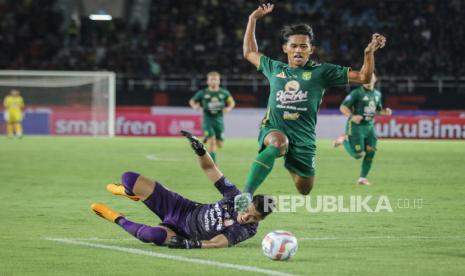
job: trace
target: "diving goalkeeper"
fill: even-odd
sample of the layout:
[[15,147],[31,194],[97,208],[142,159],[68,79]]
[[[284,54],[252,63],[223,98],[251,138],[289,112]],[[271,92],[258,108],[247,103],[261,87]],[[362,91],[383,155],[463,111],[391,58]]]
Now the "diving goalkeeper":
[[123,196],[136,201],[140,200],[161,219],[161,223],[154,227],[134,222],[129,220],[121,214],[100,203],[92,204],[91,209],[98,215],[117,224],[130,234],[143,242],[155,244],[161,246],[166,245],[170,248],[180,248],[184,249],[199,248],[219,248],[231,246],[250,238],[256,234],[258,223],[273,211],[270,204],[274,204],[271,199],[262,195],[254,195],[252,202],[244,212],[239,213],[234,210],[234,197],[241,192],[228,180],[223,176],[222,172],[218,169],[202,143],[188,132],[180,132],[187,138],[198,157],[200,167],[223,196],[218,202],[210,204],[203,204],[194,202],[178,194],[167,189],[157,181],[153,181],[143,176],[133,172],[125,172],[122,176],[122,184],[107,184],[107,190],[115,195]]

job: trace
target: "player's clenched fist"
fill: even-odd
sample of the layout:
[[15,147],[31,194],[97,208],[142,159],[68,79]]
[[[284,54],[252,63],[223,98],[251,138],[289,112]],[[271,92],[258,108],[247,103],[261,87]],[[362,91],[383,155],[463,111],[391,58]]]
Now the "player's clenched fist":
[[369,53],[374,52],[380,48],[382,48],[384,47],[386,42],[386,38],[384,36],[377,33],[376,33],[372,35],[372,39],[371,41],[365,49],[365,53]]

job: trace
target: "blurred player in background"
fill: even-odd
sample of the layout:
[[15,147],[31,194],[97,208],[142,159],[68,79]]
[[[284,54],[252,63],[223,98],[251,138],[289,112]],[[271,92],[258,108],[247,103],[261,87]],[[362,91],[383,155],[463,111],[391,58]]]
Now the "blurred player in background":
[[23,130],[22,125],[24,105],[24,101],[20,94],[20,91],[16,89],[12,89],[8,95],[4,99],[4,115],[6,123],[6,130],[8,137],[13,137],[15,133],[18,138],[22,138],[23,134]]
[[349,68],[326,63],[320,64],[309,59],[314,50],[312,43],[314,37],[312,28],[305,24],[285,26],[282,32],[283,38],[282,50],[287,56],[287,63],[271,59],[259,52],[255,36],[256,21],[272,11],[275,5],[269,4],[263,4],[250,14],[243,42],[243,56],[266,76],[270,84],[270,94],[268,102],[268,109],[260,130],[259,139],[259,153],[251,167],[243,194],[239,195],[236,199],[236,207],[240,210],[246,207],[250,201],[251,196],[272,170],[276,158],[284,156],[285,165],[299,193],[306,195],[310,192],[314,184],[315,170],[315,154],[316,148],[315,128],[319,106],[326,88],[351,83],[370,83],[374,67],[374,52],[385,45],[386,40],[384,36],[377,34],[373,34],[372,39],[364,51],[364,62],[360,71],[354,71]]
[[196,248],[218,248],[232,246],[254,236],[258,227],[258,223],[271,213],[274,206],[272,198],[261,195],[254,196],[253,201],[244,212],[237,213],[234,209],[234,197],[241,192],[222,174],[206,151],[203,144],[194,136],[182,130],[183,135],[187,138],[198,157],[200,166],[209,179],[223,196],[222,199],[212,204],[203,204],[194,202],[167,189],[161,184],[136,173],[130,172],[123,173],[122,184],[109,184],[106,189],[116,195],[127,197],[133,200],[142,200],[144,204],[162,220],[161,225],[153,227],[131,221],[119,213],[100,203],[94,203],[91,207],[96,214],[119,225],[127,232],[143,242],[159,245],[167,245],[171,248],[191,249]]
[[193,96],[189,102],[190,106],[195,110],[203,110],[203,128],[205,140],[203,141],[207,143],[207,148],[209,153],[216,163],[216,151],[218,148],[222,148],[224,139],[224,126],[223,113],[231,111],[235,106],[235,102],[229,91],[220,87],[220,74],[215,71],[207,73],[207,83],[208,87],[199,91]]
[[354,158],[359,159],[363,157],[360,176],[357,183],[361,185],[370,185],[367,176],[370,170],[377,147],[377,139],[376,130],[374,124],[374,118],[376,114],[385,115],[391,115],[393,111],[389,108],[383,109],[381,92],[374,88],[377,79],[374,73],[370,83],[361,86],[351,91],[349,95],[345,98],[340,107],[340,111],[348,118],[346,126],[346,132],[334,141],[334,146],[337,147],[343,145],[348,154]]

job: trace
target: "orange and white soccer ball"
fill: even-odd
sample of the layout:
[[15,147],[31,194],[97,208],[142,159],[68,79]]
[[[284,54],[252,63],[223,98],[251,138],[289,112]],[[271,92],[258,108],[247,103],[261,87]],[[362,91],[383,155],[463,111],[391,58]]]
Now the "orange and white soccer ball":
[[284,261],[289,259],[294,256],[297,251],[298,247],[298,243],[296,238],[291,232],[281,230],[277,230],[267,234],[262,241],[262,249],[264,254],[268,257],[273,260],[279,260]]

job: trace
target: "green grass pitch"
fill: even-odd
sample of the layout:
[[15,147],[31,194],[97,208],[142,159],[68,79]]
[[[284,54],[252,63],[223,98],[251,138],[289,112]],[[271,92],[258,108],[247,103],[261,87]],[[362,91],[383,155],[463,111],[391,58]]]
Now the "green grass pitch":
[[[309,213],[302,209],[295,213],[275,213],[262,223],[256,237],[233,248],[210,250],[173,250],[142,243],[131,237],[118,227],[94,215],[89,207],[92,202],[99,201],[105,203],[136,221],[153,225],[158,224],[158,218],[141,204],[110,195],[105,189],[106,183],[117,182],[124,171],[133,170],[158,180],[173,190],[196,201],[213,202],[219,198],[219,194],[197,166],[196,159],[186,141],[179,139],[153,138],[127,138],[27,137],[21,140],[1,138],[0,145],[0,275],[253,275],[257,272],[208,265],[204,263],[188,263],[193,259],[211,261],[265,269],[271,274],[284,273],[302,275],[465,275],[465,141],[407,141],[381,140],[370,177],[375,186],[359,187],[354,185],[359,173],[360,162],[352,160],[340,149],[333,149],[330,140],[319,140],[317,154],[317,179],[311,197],[322,195],[357,195],[388,196],[394,212],[367,213]],[[219,166],[226,176],[242,189],[250,163],[256,155],[257,145],[254,139],[229,139],[218,155]],[[267,232],[280,229],[291,231],[299,238],[299,251],[290,262],[276,262],[267,259],[261,252],[261,240]],[[276,163],[274,170],[257,192],[268,194],[297,194],[281,158]],[[112,248],[130,248],[188,259],[169,259],[117,251]],[[61,238],[114,246],[109,248],[99,248],[51,241],[46,238]],[[422,208],[398,208],[405,198],[411,206],[416,199],[423,199]]]

